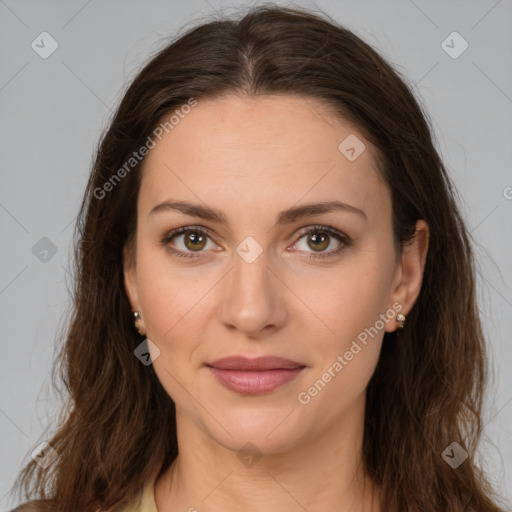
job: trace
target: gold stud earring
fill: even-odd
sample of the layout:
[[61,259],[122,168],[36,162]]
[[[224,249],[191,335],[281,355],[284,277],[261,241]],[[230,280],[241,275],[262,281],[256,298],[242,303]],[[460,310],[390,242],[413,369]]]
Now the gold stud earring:
[[144,336],[146,332],[143,326],[142,316],[140,311],[135,311],[133,314],[135,327],[139,333],[140,334]]
[[403,329],[405,325],[406,319],[406,315],[401,313],[398,313],[396,318],[398,323],[398,327],[399,329]]

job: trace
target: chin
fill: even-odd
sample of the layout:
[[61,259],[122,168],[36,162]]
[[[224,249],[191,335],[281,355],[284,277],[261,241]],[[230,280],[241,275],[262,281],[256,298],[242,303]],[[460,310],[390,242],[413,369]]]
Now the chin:
[[250,409],[240,409],[236,411],[226,411],[217,419],[221,425],[208,419],[208,429],[217,442],[227,448],[237,452],[248,443],[255,446],[261,454],[279,454],[291,449],[299,443],[304,433],[305,425],[300,423],[290,408],[281,406],[265,410],[264,407]]

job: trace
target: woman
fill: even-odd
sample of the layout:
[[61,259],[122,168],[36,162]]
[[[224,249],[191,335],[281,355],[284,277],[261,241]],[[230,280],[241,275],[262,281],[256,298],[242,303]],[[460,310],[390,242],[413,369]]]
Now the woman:
[[239,21],[219,20],[193,28],[155,56],[132,82],[100,144],[79,216],[74,316],[60,357],[70,398],[65,417],[40,458],[59,455],[52,463],[27,464],[18,480],[28,491],[33,477],[36,510],[69,511],[320,511],[500,511],[490,485],[474,462],[481,426],[481,409],[486,373],[485,344],[475,297],[474,264],[470,236],[457,207],[453,186],[434,147],[427,120],[406,84],[375,50],[333,21],[301,10],[267,6],[253,9]]

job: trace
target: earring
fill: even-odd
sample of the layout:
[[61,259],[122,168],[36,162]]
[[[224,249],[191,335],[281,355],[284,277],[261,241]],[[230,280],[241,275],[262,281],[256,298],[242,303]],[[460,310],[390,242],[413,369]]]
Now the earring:
[[139,334],[144,335],[145,335],[145,330],[143,326],[141,325],[142,323],[142,319],[141,312],[136,310],[133,314],[135,327],[139,333]]
[[398,313],[396,318],[398,323],[398,327],[399,329],[403,329],[404,328],[406,319],[406,315],[401,313]]

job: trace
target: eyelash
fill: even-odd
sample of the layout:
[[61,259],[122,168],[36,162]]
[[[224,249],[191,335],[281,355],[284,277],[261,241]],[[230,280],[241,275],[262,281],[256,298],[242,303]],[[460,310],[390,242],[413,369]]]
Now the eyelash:
[[[318,225],[314,225],[307,228],[299,234],[298,241],[305,236],[313,233],[317,234],[320,233],[327,234],[334,237],[341,243],[338,248],[324,253],[314,254],[310,254],[307,258],[314,259],[323,259],[335,256],[342,252],[345,248],[350,246],[352,242],[350,238],[343,233],[328,226]],[[185,252],[171,248],[169,244],[174,237],[181,234],[197,233],[211,238],[208,231],[199,226],[188,226],[175,229],[168,233],[160,240],[160,244],[172,253],[179,257],[187,259],[202,257],[199,254],[203,251],[198,251],[196,256],[193,252]]]

